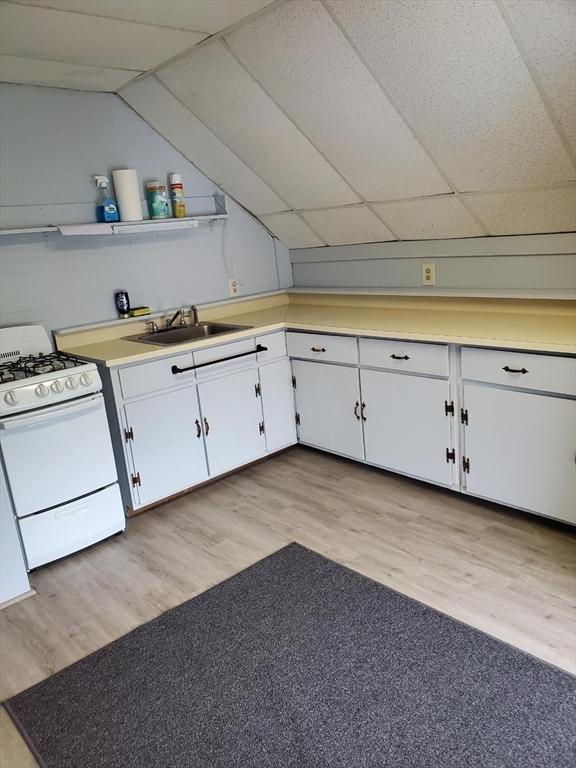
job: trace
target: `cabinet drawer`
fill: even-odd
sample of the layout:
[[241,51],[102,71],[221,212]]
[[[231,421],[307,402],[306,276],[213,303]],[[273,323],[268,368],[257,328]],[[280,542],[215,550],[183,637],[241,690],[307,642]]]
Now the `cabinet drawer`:
[[321,334],[300,333],[290,332],[287,335],[287,344],[289,356],[299,358],[356,365],[358,363],[357,342],[355,337],[336,336]]
[[[255,352],[256,342],[254,338],[244,340],[233,342],[199,350],[193,352],[194,365],[210,364],[197,369],[196,376],[198,382],[248,368],[256,366],[256,354],[243,354]],[[241,354],[241,357],[234,357]],[[229,360],[230,356],[234,359]]]
[[560,357],[527,353],[520,351],[507,351],[486,349],[462,348],[462,379],[485,382],[521,388],[576,396],[576,358]]
[[449,373],[449,363],[448,346],[440,345],[376,339],[359,339],[360,365],[405,372],[420,373],[447,377]]
[[259,363],[267,362],[272,360],[281,358],[286,356],[287,352],[286,347],[286,342],[285,333],[283,331],[262,336],[256,338],[256,343],[267,347],[267,351],[258,353],[257,358]]
[[189,367],[194,363],[191,352],[180,355],[131,366],[120,370],[119,375],[123,398],[128,399],[177,385],[188,379],[194,379],[194,371],[175,376],[171,370],[173,365],[183,368]]

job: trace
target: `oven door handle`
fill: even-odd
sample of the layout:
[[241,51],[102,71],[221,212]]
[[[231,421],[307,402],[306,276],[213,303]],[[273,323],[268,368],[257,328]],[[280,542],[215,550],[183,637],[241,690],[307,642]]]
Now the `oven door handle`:
[[63,403],[32,414],[17,415],[0,420],[0,430],[7,430],[15,428],[24,428],[38,425],[49,422],[60,416],[66,416],[90,410],[103,405],[103,397],[100,393],[92,396],[75,403]]

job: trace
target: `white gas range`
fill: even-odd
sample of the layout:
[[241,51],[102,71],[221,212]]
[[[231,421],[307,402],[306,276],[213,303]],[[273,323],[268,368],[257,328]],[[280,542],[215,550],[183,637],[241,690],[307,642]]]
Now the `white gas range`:
[[40,324],[0,329],[0,450],[14,511],[17,519],[28,567],[32,569],[76,551],[123,530],[125,522],[99,375],[96,366],[64,353],[54,352],[47,331]]

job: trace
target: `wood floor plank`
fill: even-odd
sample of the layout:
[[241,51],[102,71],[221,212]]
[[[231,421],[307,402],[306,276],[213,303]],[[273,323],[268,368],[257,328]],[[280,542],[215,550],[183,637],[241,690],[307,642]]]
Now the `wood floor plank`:
[[[576,537],[570,528],[318,452],[299,447],[128,520],[127,533],[31,575],[35,595],[0,612],[0,697],[8,698],[230,576],[293,540],[564,669],[576,672]],[[36,764],[5,712],[1,712],[0,768],[27,768]]]

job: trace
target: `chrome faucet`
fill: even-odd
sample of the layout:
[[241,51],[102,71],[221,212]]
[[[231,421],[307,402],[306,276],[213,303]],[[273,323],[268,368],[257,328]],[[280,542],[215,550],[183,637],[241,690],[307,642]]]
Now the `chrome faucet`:
[[195,326],[199,324],[198,314],[198,310],[195,304],[190,307],[190,314],[192,315],[193,323]]
[[167,328],[171,328],[175,322],[179,317],[183,320],[183,315],[182,310],[177,310],[173,316],[165,320],[165,327]]

